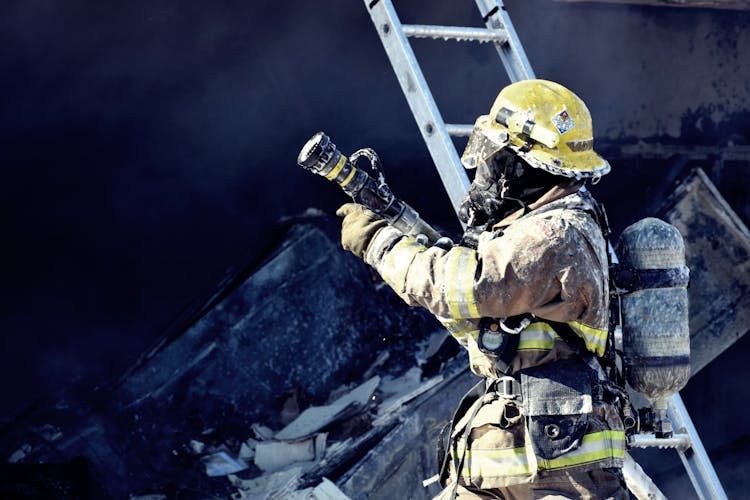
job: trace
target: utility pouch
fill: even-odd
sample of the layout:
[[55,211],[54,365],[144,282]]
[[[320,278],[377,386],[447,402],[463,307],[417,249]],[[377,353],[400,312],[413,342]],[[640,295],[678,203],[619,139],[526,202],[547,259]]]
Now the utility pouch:
[[[439,484],[443,487],[447,486],[447,482],[450,472],[450,459],[453,458],[455,462],[455,457],[451,457],[450,448],[453,441],[452,435],[459,422],[478,400],[486,393],[486,384],[484,378],[464,395],[450,422],[444,426],[440,433],[438,440],[437,453],[437,464],[439,468]],[[456,470],[460,471],[460,463],[454,463]],[[470,416],[469,420],[473,419],[474,414]],[[457,462],[463,462],[462,459]]]
[[438,473],[439,482],[441,486],[445,487],[448,474],[448,461],[452,439],[451,438],[452,422],[449,421],[444,424],[438,436],[436,450],[436,462],[439,468]]
[[593,410],[592,401],[592,380],[591,369],[580,360],[572,359],[530,368],[522,371],[520,376],[521,388],[524,400],[524,412],[527,418],[527,425],[533,449],[536,455],[544,459],[553,459],[579,447],[588,425],[589,417]]

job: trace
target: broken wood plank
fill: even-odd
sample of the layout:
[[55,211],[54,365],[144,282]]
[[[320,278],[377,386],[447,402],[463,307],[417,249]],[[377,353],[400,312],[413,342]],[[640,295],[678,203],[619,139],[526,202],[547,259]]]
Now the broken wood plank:
[[294,440],[309,436],[330,424],[352,415],[352,411],[356,411],[366,406],[380,383],[380,376],[375,376],[346,395],[340,398],[330,405],[307,408],[293,421],[275,435],[276,440]]
[[[384,401],[380,406],[378,410],[378,418],[382,418],[390,413],[398,411],[405,404],[431,389],[443,381],[443,376],[439,375],[428,380],[421,384],[413,390],[407,393]],[[378,420],[374,421],[377,425]]]
[[435,449],[439,432],[451,416],[461,398],[470,387],[477,383],[478,378],[467,369],[465,357],[460,356],[443,373],[444,380],[420,395],[401,411],[390,415],[401,415],[403,420],[353,466],[348,469],[336,482],[343,492],[355,500],[367,498],[405,498],[430,500],[440,488],[432,485],[429,490],[422,486],[422,480],[434,475],[437,471]]
[[708,8],[736,10],[746,10],[750,9],[750,0],[555,0],[559,2],[576,3],[611,3],[628,4],[645,5],[667,7],[685,7]]
[[[265,472],[272,472],[280,470],[292,464],[300,462],[311,462],[316,459],[316,449],[320,449],[319,440],[317,438],[310,438],[292,442],[280,441],[265,441],[257,443],[255,451],[254,461],[256,466]],[[325,434],[321,434],[317,436],[323,436],[323,441],[325,438]],[[322,448],[325,449],[324,443]]]
[[677,227],[685,239],[687,264],[690,269],[689,305],[691,340],[691,365],[693,375],[699,371],[750,330],[750,232],[724,199],[702,169],[694,169],[666,201],[660,212],[663,218]]
[[234,458],[224,451],[221,451],[216,453],[202,457],[201,461],[205,466],[207,476],[214,477],[225,476],[231,474],[247,469],[247,465],[243,460]]
[[[356,438],[347,439],[344,446],[332,446],[327,452],[326,457],[313,468],[306,472],[300,480],[300,487],[312,486],[320,481],[324,477],[336,479],[345,473],[365,455],[367,451],[375,447],[381,440],[386,435],[398,424],[398,414],[391,414],[390,419],[385,420],[379,425],[373,427],[363,435]],[[336,453],[331,452],[335,447]]]

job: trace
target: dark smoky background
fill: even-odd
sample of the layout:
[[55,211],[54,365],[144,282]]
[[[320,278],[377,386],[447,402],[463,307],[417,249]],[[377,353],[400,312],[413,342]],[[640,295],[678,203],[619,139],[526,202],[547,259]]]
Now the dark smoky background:
[[[3,2],[0,8],[0,158],[3,174],[0,203],[4,230],[0,362],[3,395],[0,414],[7,419],[31,401],[74,380],[99,385],[124,370],[192,300],[209,294],[228,268],[260,262],[277,241],[277,220],[315,206],[331,214],[346,199],[338,188],[296,166],[298,149],[316,130],[325,130],[345,153],[368,145],[380,152],[391,187],[435,224],[456,231],[455,217],[362,1],[162,1],[45,1]],[[508,0],[506,4],[537,75],[569,86],[587,102],[594,118],[597,148],[613,162],[613,172],[593,189],[607,204],[615,230],[655,210],[685,169],[687,163],[623,153],[643,144],[714,150],[747,143],[750,127],[750,64],[750,16],[748,12],[555,2],[548,0]],[[493,47],[419,40],[413,44],[447,122],[469,123],[486,111],[507,79]],[[397,2],[404,23],[482,25],[473,1]],[[703,166],[746,224],[750,218],[747,176],[739,163],[716,164],[708,153]]]

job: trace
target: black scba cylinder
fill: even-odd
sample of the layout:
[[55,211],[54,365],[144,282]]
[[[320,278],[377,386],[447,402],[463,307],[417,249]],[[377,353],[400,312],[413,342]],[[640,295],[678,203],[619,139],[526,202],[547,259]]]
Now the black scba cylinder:
[[620,290],[623,331],[624,352],[626,360],[628,381],[635,390],[647,396],[657,406],[660,399],[663,407],[667,398],[684,387],[690,377],[690,341],[687,286],[690,274],[685,262],[684,242],[677,228],[659,219],[646,218],[630,226],[623,231],[617,248],[621,269],[615,280]]

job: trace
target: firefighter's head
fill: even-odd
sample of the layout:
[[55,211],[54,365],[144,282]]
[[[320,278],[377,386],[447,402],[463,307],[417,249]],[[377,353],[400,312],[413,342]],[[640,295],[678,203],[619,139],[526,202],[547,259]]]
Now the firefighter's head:
[[593,151],[592,117],[583,101],[562,85],[547,80],[524,80],[505,87],[498,95],[488,115],[482,115],[477,120],[461,160],[465,168],[477,170],[470,192],[462,208],[462,218],[473,214],[476,223],[514,204],[515,208],[531,200],[545,190],[568,179],[582,182],[586,179],[596,180],[610,171],[609,163]]

